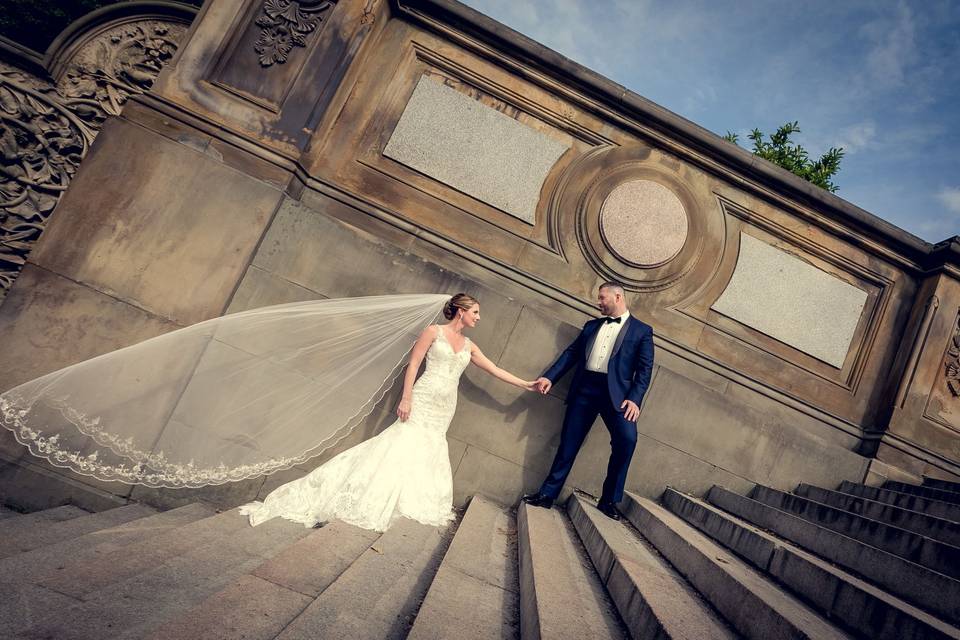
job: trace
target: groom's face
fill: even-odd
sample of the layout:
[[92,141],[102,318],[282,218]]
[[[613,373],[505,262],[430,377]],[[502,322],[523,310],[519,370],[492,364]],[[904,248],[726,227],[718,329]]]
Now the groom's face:
[[600,288],[598,294],[598,307],[601,313],[606,316],[611,316],[618,308],[620,295],[614,288]]

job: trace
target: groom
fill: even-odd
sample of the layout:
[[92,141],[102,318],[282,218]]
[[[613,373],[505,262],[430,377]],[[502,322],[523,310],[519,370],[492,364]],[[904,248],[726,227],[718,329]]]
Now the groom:
[[637,440],[636,422],[639,415],[641,402],[650,382],[654,357],[653,332],[651,327],[630,315],[626,306],[623,286],[615,282],[606,282],[599,287],[598,306],[604,317],[588,321],[577,338],[536,382],[536,389],[545,395],[555,382],[573,367],[575,372],[566,401],[567,406],[562,428],[560,445],[548,475],[537,493],[523,496],[523,502],[535,506],[551,508],[571,469],[577,454],[597,416],[601,417],[611,435],[611,454],[598,509],[615,520],[621,519],[616,505],[622,498],[627,471]]

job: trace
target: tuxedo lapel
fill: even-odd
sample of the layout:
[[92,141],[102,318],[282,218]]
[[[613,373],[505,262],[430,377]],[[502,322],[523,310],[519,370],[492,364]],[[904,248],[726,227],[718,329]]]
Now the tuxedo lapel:
[[632,330],[632,316],[627,316],[623,327],[616,338],[610,357],[613,358],[617,353],[628,331]]
[[586,340],[584,356],[584,362],[588,361],[594,345],[599,329],[602,325],[602,322],[596,322],[591,326],[583,330],[589,333]]

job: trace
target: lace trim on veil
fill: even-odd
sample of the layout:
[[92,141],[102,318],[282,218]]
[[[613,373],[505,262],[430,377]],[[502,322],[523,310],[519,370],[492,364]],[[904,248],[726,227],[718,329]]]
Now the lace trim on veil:
[[117,465],[100,463],[98,451],[85,455],[79,451],[64,449],[59,444],[60,434],[45,436],[42,430],[37,430],[27,425],[24,419],[33,407],[29,404],[24,408],[6,395],[0,396],[0,424],[12,432],[17,442],[28,448],[33,455],[46,459],[55,466],[106,481],[117,481],[157,488],[195,488],[238,481],[289,469],[325,452],[346,438],[355,426],[370,414],[399,376],[397,371],[382,387],[379,394],[337,431],[338,435],[334,440],[322,443],[297,456],[276,458],[253,464],[229,467],[222,463],[215,467],[197,467],[192,460],[185,464],[170,463],[163,452],[149,453],[135,448],[132,437],[124,439],[103,429],[99,417],[90,418],[69,406],[65,397],[45,402],[57,410],[82,433],[120,457],[128,459],[131,464],[123,463]]
[[[0,425],[11,431],[18,442],[53,465],[102,480],[144,485],[156,488],[194,488],[243,480],[291,468],[336,446],[372,412],[398,380],[418,334],[433,321],[448,297],[438,293],[321,300],[262,307],[205,321],[63,368],[0,394]],[[199,374],[184,367],[170,371],[132,368],[144,377],[121,389],[99,383],[98,373],[123,370],[122,364],[151,362],[159,354],[198,351],[205,358],[207,345],[217,343],[230,351],[229,369],[257,373],[252,387],[261,403],[243,426],[232,433],[230,421],[216,424],[216,413],[202,413],[204,422],[181,421],[203,435],[205,427],[227,428],[222,432],[210,432],[216,443],[203,449],[189,440],[176,443],[177,431],[162,449],[157,447],[173,420],[157,420],[157,429],[136,419],[136,413],[126,412],[125,405],[139,402],[138,389],[186,388]],[[206,374],[202,388],[211,392],[200,412],[232,400],[230,383]],[[269,448],[232,446],[231,453],[245,453],[232,459],[212,447],[225,443],[224,447],[257,437],[260,426],[278,425]],[[276,371],[298,375],[298,380],[323,381],[314,388],[308,383],[286,386],[274,377]],[[353,376],[340,375],[342,371],[360,372]],[[247,353],[248,343],[259,349]],[[293,438],[284,437],[288,428]]]

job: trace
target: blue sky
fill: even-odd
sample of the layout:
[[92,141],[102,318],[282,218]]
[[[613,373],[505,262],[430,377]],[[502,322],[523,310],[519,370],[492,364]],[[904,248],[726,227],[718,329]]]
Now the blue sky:
[[847,151],[836,179],[840,196],[932,243],[960,233],[960,0],[887,1],[883,0],[816,0],[787,2],[780,0],[464,0],[469,5],[715,133],[738,132],[742,146],[750,147],[745,135],[755,126],[768,133],[787,121],[799,120],[802,131],[796,138],[814,155],[839,145]]

